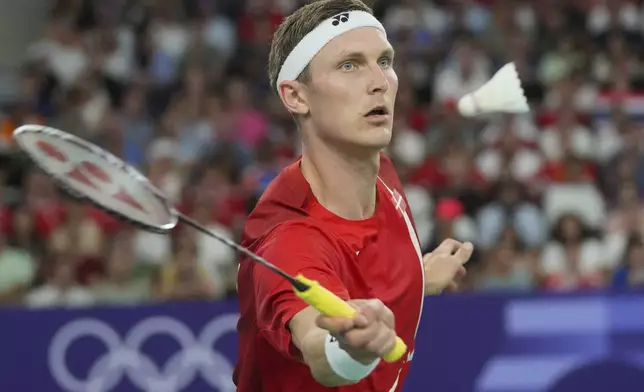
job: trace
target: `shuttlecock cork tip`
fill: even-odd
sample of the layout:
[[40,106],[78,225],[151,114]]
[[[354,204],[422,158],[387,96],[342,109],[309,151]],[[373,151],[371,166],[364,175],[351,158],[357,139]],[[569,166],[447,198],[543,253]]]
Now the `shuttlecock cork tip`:
[[470,93],[460,99],[457,104],[458,111],[465,117],[471,117],[479,115],[483,112],[474,94]]
[[514,63],[509,63],[504,66],[484,85],[477,90],[461,98],[457,105],[459,111],[465,118],[487,113],[525,113],[529,111],[529,107]]

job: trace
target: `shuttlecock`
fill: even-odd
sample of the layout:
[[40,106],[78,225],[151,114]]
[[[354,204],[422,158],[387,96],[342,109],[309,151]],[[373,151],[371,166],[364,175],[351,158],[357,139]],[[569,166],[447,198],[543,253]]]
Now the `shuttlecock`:
[[471,117],[486,113],[525,113],[529,111],[529,107],[514,63],[508,63],[501,68],[488,82],[477,90],[461,98],[458,102],[458,109],[461,114],[466,117]]

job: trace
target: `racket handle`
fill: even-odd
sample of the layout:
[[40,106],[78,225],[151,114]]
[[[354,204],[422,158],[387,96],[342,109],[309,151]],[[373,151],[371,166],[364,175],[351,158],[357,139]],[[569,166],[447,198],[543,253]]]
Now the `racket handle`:
[[[310,280],[299,274],[296,279],[310,287],[305,291],[294,290],[297,296],[313,307],[325,316],[334,317],[334,316],[351,318],[355,316],[357,312],[356,309],[327,289],[322,286],[316,281]],[[389,363],[398,361],[407,351],[407,347],[401,338],[397,336],[395,345],[393,349],[382,358]]]

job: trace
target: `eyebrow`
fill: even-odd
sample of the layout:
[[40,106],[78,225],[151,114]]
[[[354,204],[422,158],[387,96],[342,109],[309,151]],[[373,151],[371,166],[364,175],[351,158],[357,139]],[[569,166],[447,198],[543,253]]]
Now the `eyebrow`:
[[[364,53],[362,52],[352,51],[354,52],[341,52],[340,57],[343,59],[357,59],[364,60],[366,57]],[[393,58],[395,54],[395,52],[393,48],[392,47],[388,47],[380,53],[379,58],[385,56],[387,56]]]
[[389,47],[382,52],[380,57],[387,56],[393,58],[395,55],[395,50],[391,47]]

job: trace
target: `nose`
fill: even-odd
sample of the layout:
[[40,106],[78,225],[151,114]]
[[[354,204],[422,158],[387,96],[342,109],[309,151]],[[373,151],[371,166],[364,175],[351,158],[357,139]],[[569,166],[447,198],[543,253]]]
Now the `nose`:
[[389,88],[389,81],[385,74],[380,66],[376,65],[371,67],[370,68],[370,77],[369,92],[370,94],[381,93],[385,93]]

